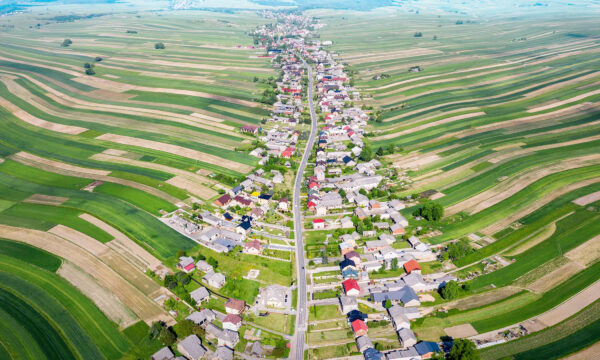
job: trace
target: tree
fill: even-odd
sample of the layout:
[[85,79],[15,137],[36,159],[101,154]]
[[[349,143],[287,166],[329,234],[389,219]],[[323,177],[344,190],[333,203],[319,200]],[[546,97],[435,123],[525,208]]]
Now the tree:
[[455,281],[449,281],[441,290],[440,295],[446,300],[450,300],[454,299],[458,297],[460,288],[457,282]]
[[467,339],[454,339],[454,344],[447,357],[447,359],[452,360],[480,360],[480,355],[476,348],[474,343]]
[[370,161],[373,157],[373,152],[371,148],[369,146],[365,145],[362,150],[359,156],[359,159],[366,162]]
[[393,258],[395,259],[392,259],[390,267],[393,270],[397,270],[399,267],[398,263],[398,259],[397,258]]
[[89,69],[93,67],[93,65],[87,62],[85,63],[84,64],[84,68]]
[[415,32],[413,36],[416,37],[421,37],[423,36],[422,32]]
[[379,156],[383,156],[384,154],[384,152],[383,147],[380,146],[377,151],[376,154]]
[[413,216],[420,216],[430,221],[437,221],[442,218],[444,214],[444,210],[442,205],[431,201],[427,201],[418,208],[413,212]]
[[207,261],[211,266],[216,269],[218,266],[218,261],[212,257],[209,257]]
[[464,257],[474,251],[470,245],[469,241],[463,238],[453,243],[450,243],[447,247],[447,252],[449,259],[456,260]]
[[61,45],[62,47],[66,47],[70,46],[73,42],[72,43],[71,39],[64,39]]
[[390,299],[387,299],[384,303],[384,307],[387,309],[391,308],[392,307],[392,303]]
[[155,44],[155,49],[165,49],[165,47],[164,43],[160,42]]
[[148,335],[150,339],[154,339],[158,338],[162,329],[165,325],[164,323],[160,321],[155,321],[157,322],[153,322],[149,330]]
[[91,68],[89,68],[85,70],[85,74],[88,75],[94,75],[96,74],[94,70]]
[[196,325],[194,322],[188,319],[184,319],[177,324],[177,336],[180,338],[184,338],[194,333],[194,329]]
[[102,57],[97,56],[96,58],[95,56],[95,61],[98,62],[99,62],[103,60]]
[[342,198],[346,197],[347,194],[345,190],[344,189],[340,189],[338,193]]
[[159,340],[160,341],[167,346],[171,346],[172,345],[176,342],[177,338],[177,337],[172,328],[164,326],[160,331]]

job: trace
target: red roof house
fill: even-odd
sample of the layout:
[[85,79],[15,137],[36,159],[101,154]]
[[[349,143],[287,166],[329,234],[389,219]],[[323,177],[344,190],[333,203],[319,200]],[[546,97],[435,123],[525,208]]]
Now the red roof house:
[[324,229],[325,227],[325,223],[324,219],[314,219],[313,222],[313,228],[316,229]]
[[221,207],[227,205],[231,200],[231,196],[227,194],[224,194],[214,201],[214,204]]
[[312,189],[317,188],[318,190],[319,186],[318,183],[314,182],[310,182],[312,183],[309,183],[309,188]]
[[416,260],[413,259],[405,263],[404,264],[404,268],[407,274],[408,273],[409,274],[413,272],[419,273],[422,271],[421,270],[420,266]]
[[229,314],[237,315],[241,314],[244,310],[246,305],[245,301],[237,299],[231,298],[226,302],[225,307],[226,313]]
[[358,283],[355,279],[348,279],[343,282],[342,283],[346,295],[351,296],[358,296],[360,293],[360,287]]
[[362,336],[367,335],[368,328],[364,321],[359,319],[355,319],[352,323],[351,322],[352,328],[356,336]]
[[309,201],[307,204],[307,208],[310,210],[314,209],[316,206],[316,205],[313,201]]

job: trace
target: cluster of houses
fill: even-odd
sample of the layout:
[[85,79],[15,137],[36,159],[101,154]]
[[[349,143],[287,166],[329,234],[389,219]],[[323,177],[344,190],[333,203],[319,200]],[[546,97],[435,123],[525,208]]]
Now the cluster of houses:
[[[206,308],[199,311],[195,311],[185,318],[191,321],[203,329],[204,329],[206,341],[216,350],[209,352],[197,335],[191,335],[180,341],[177,345],[177,349],[179,353],[183,354],[184,359],[193,360],[207,359],[214,360],[233,360],[234,356],[234,348],[240,342],[239,330],[242,325],[242,316],[246,308],[246,303],[242,300],[230,298],[225,304],[225,314]],[[192,297],[196,302],[197,306],[210,299],[210,293],[204,286],[191,293]],[[152,360],[169,360],[176,359],[173,353],[168,347],[164,347],[151,357]]]

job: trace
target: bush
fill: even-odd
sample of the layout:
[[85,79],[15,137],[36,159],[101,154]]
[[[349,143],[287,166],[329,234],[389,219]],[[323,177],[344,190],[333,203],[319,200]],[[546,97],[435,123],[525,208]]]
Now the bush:
[[165,47],[164,43],[160,42],[155,44],[155,49],[165,49]]
[[98,62],[99,62],[103,60],[102,57],[97,56],[96,58],[95,56],[95,61]]
[[420,32],[415,32],[413,36],[416,37],[421,37],[424,35]]
[[94,75],[96,74],[94,70],[91,68],[89,68],[85,70],[85,74],[88,75]]
[[67,47],[71,45],[72,43],[71,39],[64,39],[61,45],[63,47]]
[[463,238],[453,243],[448,244],[447,251],[448,257],[453,260],[461,259],[469,254],[474,251],[473,250],[469,243],[469,241]]
[[448,353],[447,359],[452,360],[479,360],[480,356],[476,348],[474,343],[467,339],[454,339],[454,343],[452,348],[449,354]]

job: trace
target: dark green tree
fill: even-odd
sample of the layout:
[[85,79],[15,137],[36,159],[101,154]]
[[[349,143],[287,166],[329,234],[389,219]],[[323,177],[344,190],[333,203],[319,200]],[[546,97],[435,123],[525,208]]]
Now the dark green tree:
[[474,343],[467,339],[454,339],[454,343],[452,348],[446,358],[449,360],[480,360],[480,355]]
[[155,49],[165,49],[165,47],[164,43],[160,42],[159,43],[155,43]]
[[455,281],[449,281],[441,290],[440,295],[446,300],[451,300],[457,298],[459,295],[460,288],[457,282]]

